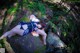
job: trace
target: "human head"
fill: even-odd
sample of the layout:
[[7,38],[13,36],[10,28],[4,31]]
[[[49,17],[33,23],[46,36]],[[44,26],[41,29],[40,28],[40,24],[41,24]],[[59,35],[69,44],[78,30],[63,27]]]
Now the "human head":
[[32,14],[33,15],[29,15],[31,16],[29,17],[31,21],[36,22],[40,22],[40,21],[36,16]]

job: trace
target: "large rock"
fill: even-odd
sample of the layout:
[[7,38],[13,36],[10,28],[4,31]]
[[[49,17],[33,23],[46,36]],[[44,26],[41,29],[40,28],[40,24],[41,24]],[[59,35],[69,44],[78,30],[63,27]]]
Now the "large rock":
[[64,43],[57,35],[51,32],[48,34],[47,42],[49,43],[49,44],[54,46],[55,47],[60,47],[58,46],[64,47],[65,44]]
[[15,53],[45,53],[45,47],[42,43],[42,41],[38,38],[40,37],[35,37],[30,34],[29,35],[23,36],[19,37],[21,36],[17,37],[14,37],[8,38],[8,41],[12,47]]
[[[59,48],[62,47],[64,48],[65,44],[64,43],[58,36],[51,32],[49,32],[47,38],[47,48],[46,52],[49,53],[53,53],[51,52],[57,53],[55,52],[63,53],[61,48],[60,50]],[[58,50],[55,49],[57,49],[58,47]]]

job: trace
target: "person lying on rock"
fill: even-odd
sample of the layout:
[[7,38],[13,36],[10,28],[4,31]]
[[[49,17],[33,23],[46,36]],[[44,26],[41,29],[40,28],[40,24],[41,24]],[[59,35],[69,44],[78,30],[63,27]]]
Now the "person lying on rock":
[[0,38],[1,39],[6,38],[4,37],[9,37],[9,38],[15,35],[15,34],[19,34],[20,36],[24,36],[30,33],[34,36],[41,35],[42,35],[43,43],[45,46],[46,44],[46,37],[47,35],[44,30],[40,29],[38,29],[42,27],[39,22],[41,21],[34,16],[35,15],[30,15],[30,20],[32,21],[28,22],[20,22],[19,24],[9,31],[5,32]]

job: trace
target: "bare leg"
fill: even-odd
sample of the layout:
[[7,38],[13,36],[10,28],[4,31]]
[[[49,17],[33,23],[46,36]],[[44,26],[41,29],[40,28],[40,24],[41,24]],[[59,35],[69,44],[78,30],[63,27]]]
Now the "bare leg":
[[9,31],[5,33],[0,37],[0,40],[7,37],[10,37],[16,34],[11,31]]
[[11,30],[3,34],[0,38],[0,40],[6,37],[11,37],[16,34],[23,35],[24,30],[22,30],[20,29],[20,25],[18,25]]
[[46,37],[47,35],[44,30],[42,30],[38,29],[36,32],[41,35],[42,35],[44,45],[46,45]]

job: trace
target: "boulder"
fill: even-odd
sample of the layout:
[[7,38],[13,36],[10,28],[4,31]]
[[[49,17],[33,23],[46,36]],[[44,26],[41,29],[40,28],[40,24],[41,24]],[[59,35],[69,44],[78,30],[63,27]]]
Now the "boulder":
[[[64,48],[65,44],[64,43],[58,36],[51,32],[49,32],[47,38],[47,48],[46,52],[48,53],[52,52],[50,53],[54,52],[54,53],[57,52],[63,52],[61,51],[63,50],[59,49],[60,47]],[[57,49],[58,49],[60,50],[54,51]]]
[[31,36],[33,35],[29,34],[24,36],[14,37],[8,38],[8,41],[13,49],[15,53],[45,53],[45,47],[42,43],[42,42],[39,37]]

